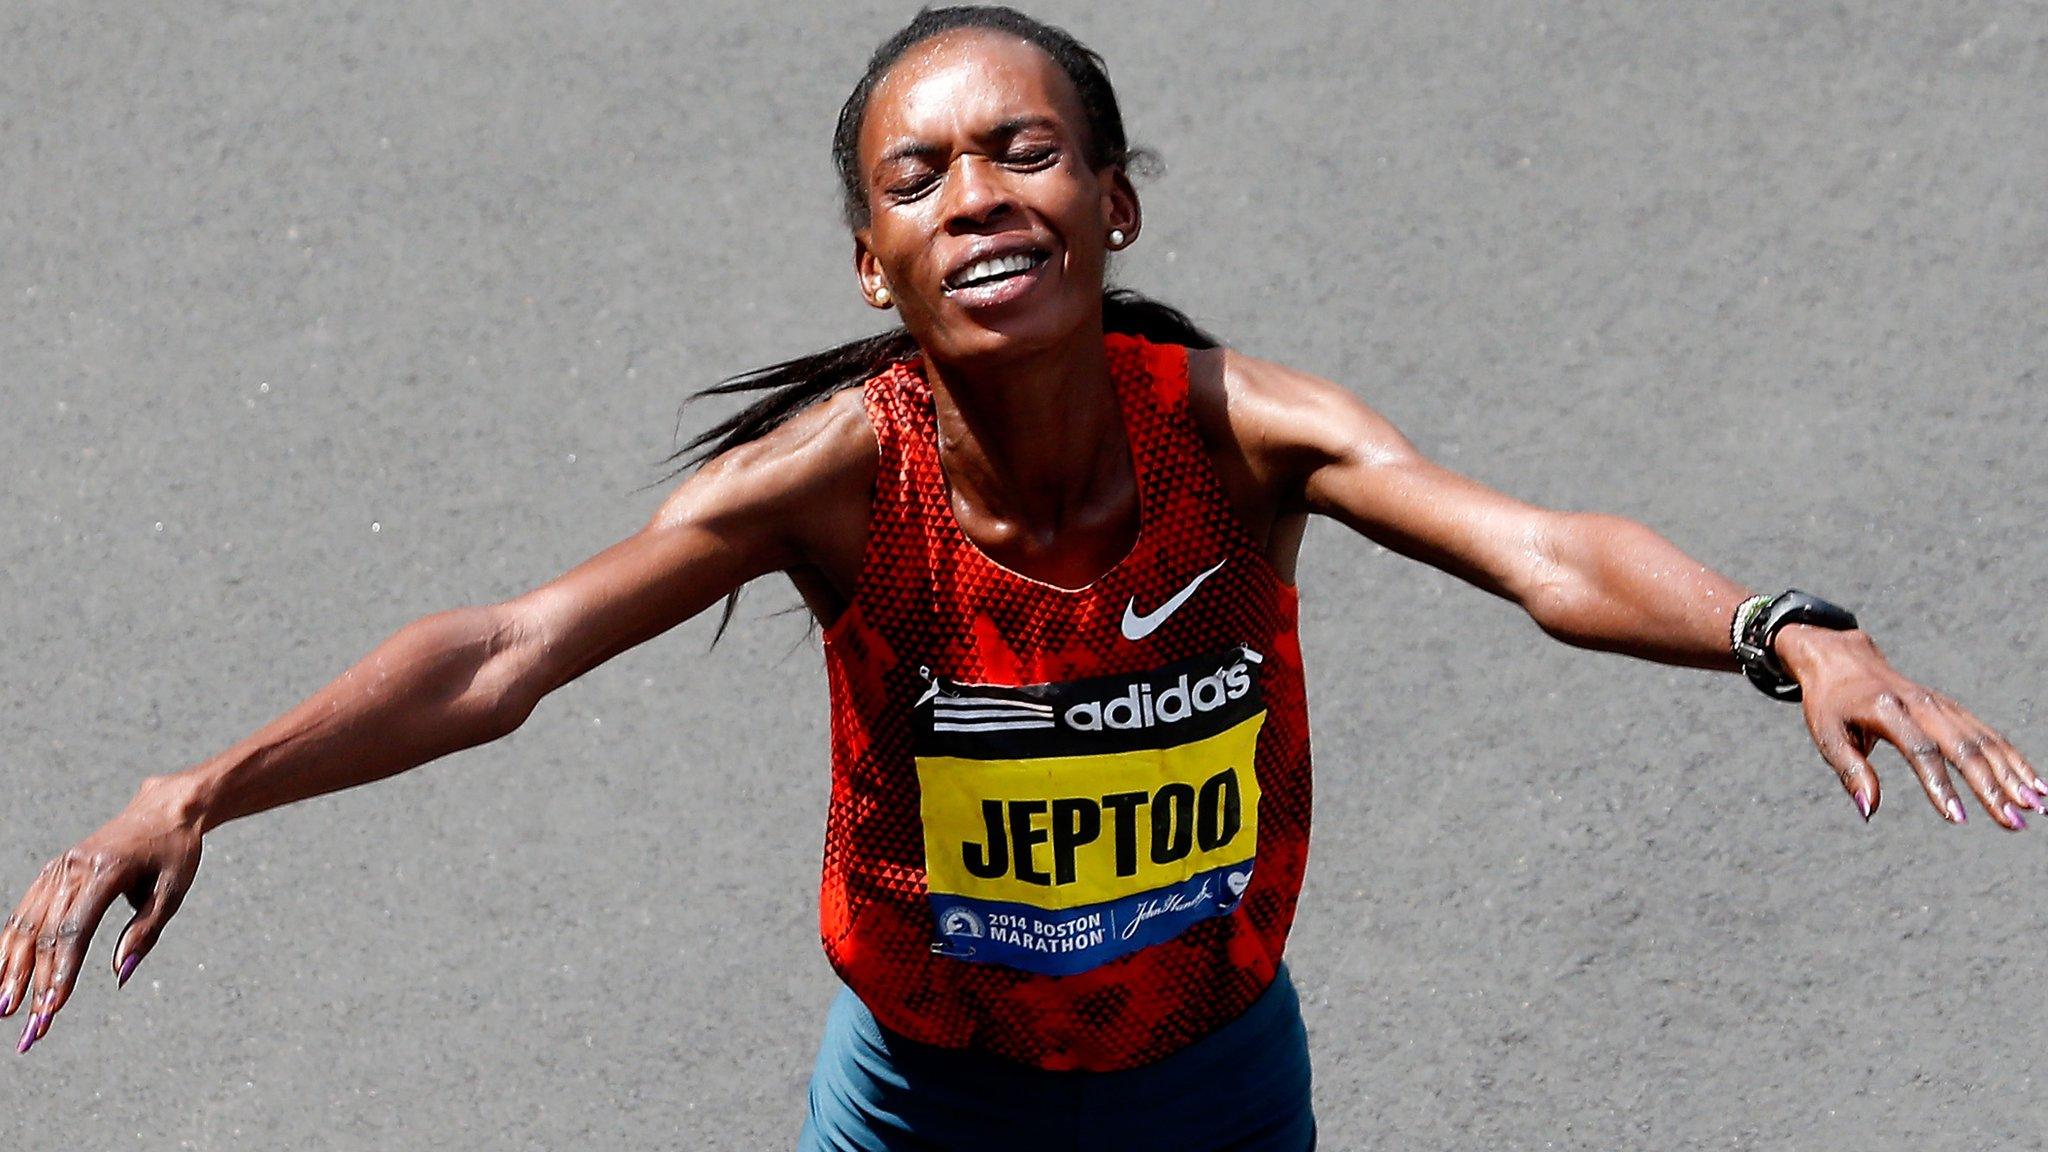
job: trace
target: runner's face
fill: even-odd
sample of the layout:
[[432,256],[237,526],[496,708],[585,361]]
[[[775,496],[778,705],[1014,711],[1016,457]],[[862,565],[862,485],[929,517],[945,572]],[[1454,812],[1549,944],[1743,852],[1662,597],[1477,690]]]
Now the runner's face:
[[1088,168],[1085,113],[1073,84],[1051,58],[1031,44],[1001,33],[960,30],[914,45],[874,89],[859,138],[871,223],[855,232],[856,267],[870,303],[884,285],[912,335],[936,359],[951,362],[1007,357],[1057,346],[1085,330],[1099,315],[1109,229],[1135,236],[1138,226],[1137,197],[1121,167]]

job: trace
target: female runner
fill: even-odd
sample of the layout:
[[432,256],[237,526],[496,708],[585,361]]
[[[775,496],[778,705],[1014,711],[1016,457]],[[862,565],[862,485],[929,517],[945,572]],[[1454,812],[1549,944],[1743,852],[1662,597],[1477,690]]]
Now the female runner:
[[1801,593],[1755,597],[1634,522],[1530,507],[1434,465],[1340,386],[1222,348],[1175,310],[1103,286],[1106,259],[1142,234],[1124,130],[1101,60],[1060,30],[994,7],[926,10],[880,48],[843,109],[834,144],[862,294],[904,320],[896,332],[767,369],[713,390],[767,394],[690,445],[706,457],[640,532],[527,595],[416,620],[298,707],[199,767],[145,780],[127,810],[45,866],[0,932],[0,1016],[28,1007],[20,1051],[37,1042],[67,999],[101,917],[123,895],[138,909],[113,953],[124,984],[190,889],[206,831],[241,816],[388,776],[512,732],[552,690],[772,572],[786,572],[822,625],[830,689],[832,777],[821,898],[822,944],[846,987],[832,1009],[812,1081],[803,1148],[1313,1148],[1305,1033],[1281,957],[1306,859],[1310,763],[1291,572],[1307,515],[1321,514],[1515,602],[1564,642],[1694,667],[1740,670],[1769,694],[1801,701],[1810,734],[1866,821],[1881,795],[1867,756],[1881,739],[1902,751],[1939,816],[1967,820],[1952,767],[1995,823],[2017,832],[2048,789],[2011,744],[1954,702],[1896,673],[1846,611]]

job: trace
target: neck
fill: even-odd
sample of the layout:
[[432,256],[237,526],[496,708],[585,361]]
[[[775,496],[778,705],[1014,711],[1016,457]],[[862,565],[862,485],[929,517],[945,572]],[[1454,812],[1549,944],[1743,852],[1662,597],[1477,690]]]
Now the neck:
[[1103,331],[1099,319],[1060,344],[996,364],[940,364],[924,358],[937,418],[939,450],[952,489],[997,518],[1051,531],[1068,522],[1123,463],[1125,450],[1121,413],[1103,344]]

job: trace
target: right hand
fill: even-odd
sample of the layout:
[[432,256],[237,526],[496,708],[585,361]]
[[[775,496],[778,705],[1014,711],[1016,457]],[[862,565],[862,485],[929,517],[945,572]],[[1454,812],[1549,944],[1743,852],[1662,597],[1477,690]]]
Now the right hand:
[[24,1052],[47,1032],[51,1018],[66,1003],[100,921],[117,897],[125,896],[137,912],[122,933],[113,955],[114,972],[124,985],[136,962],[151,950],[195,878],[200,861],[202,833],[197,821],[187,816],[163,778],[152,777],[125,810],[81,842],[45,864],[19,905],[0,928],[0,1017],[11,1016],[26,1003],[31,1007],[17,1051]]

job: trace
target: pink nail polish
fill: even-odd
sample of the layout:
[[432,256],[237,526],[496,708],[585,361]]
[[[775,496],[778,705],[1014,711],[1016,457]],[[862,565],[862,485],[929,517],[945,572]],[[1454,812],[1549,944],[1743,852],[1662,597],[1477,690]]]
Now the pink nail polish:
[[1947,798],[1945,807],[1949,817],[1954,823],[1961,824],[1966,823],[1967,817],[1960,800],[1954,797]]
[[0,1016],[4,1016],[11,1012],[13,1005],[13,994],[10,992],[0,996]]
[[139,961],[139,954],[130,954],[123,963],[118,976],[117,987],[124,987]]
[[1862,818],[1867,822],[1871,818],[1872,809],[1868,800],[1864,794],[1857,792],[1854,796],[1854,802]]
[[36,1019],[32,1013],[25,1025],[23,1033],[17,1049],[18,1053],[26,1053],[34,1043],[34,1031]]
[[2016,826],[2015,830],[2023,830],[2027,827],[2024,820],[2020,815],[2018,809],[2008,803],[2003,806],[2003,811],[2009,822]]

